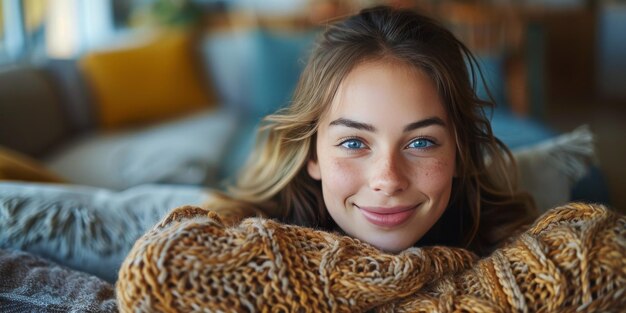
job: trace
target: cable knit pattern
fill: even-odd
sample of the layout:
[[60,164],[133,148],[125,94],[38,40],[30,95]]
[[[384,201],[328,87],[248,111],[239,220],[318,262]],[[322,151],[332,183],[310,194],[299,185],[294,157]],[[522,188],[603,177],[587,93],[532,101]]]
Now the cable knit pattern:
[[380,308],[378,312],[624,312],[626,305],[626,218],[602,206],[572,203],[549,211],[528,230],[507,246],[497,250],[489,257],[481,260],[464,273],[446,277],[410,296]]
[[411,248],[395,255],[383,253],[358,240],[326,232],[282,224],[263,218],[249,218],[232,227],[226,227],[216,213],[189,206],[176,209],[137,242],[122,265],[117,286],[117,295],[120,309],[124,312],[140,311],[145,312],[360,312],[373,309],[377,312],[610,312],[622,311],[626,305],[626,218],[599,205],[571,204],[548,211],[528,230],[508,245],[497,250],[489,257],[479,260],[471,253],[462,249],[442,247]]

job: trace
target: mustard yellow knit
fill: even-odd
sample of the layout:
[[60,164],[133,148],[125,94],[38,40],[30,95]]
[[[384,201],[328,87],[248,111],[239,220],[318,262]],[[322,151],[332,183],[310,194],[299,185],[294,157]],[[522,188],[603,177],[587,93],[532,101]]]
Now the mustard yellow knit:
[[286,225],[262,218],[248,218],[234,226],[226,226],[216,213],[190,206],[177,208],[137,242],[123,263],[116,288],[120,311],[125,312],[360,312],[370,310],[377,312],[626,312],[626,218],[599,205],[574,203],[551,210],[536,221],[530,229],[488,257],[479,260],[471,253],[462,249],[442,247],[411,248],[395,255],[383,253],[358,240],[312,229]]

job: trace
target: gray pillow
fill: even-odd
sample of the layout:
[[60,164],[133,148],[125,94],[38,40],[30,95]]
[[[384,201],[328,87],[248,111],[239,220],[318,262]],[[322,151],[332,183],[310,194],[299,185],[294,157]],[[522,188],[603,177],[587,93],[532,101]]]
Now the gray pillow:
[[164,123],[149,127],[111,132],[103,132],[93,133],[79,139],[60,149],[45,161],[47,167],[68,181],[76,184],[100,187],[117,190],[124,190],[137,185],[159,183],[216,186],[218,181],[219,165],[237,125],[237,114],[224,109],[210,109]]
[[534,145],[514,150],[513,154],[518,166],[518,182],[520,189],[527,191],[533,196],[539,210],[543,212],[558,205],[561,205],[571,200],[571,190],[575,183],[588,173],[590,167],[596,160],[593,134],[587,125],[583,125],[572,131],[544,141]]
[[198,205],[206,201],[209,194],[206,190],[199,187],[170,186],[166,185],[145,185],[118,192],[97,188],[66,185],[17,183],[0,183],[0,248],[7,248],[23,250],[51,260],[71,268],[93,274],[110,282],[115,282],[120,264],[136,240],[172,208],[187,204]]

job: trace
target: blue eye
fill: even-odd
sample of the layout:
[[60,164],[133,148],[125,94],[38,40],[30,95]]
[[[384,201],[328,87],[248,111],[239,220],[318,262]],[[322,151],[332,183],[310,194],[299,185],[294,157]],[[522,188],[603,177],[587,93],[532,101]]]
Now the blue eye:
[[360,149],[365,148],[365,144],[361,141],[356,139],[348,139],[350,140],[343,141],[341,144],[342,147],[352,150]]
[[422,149],[429,148],[435,145],[435,143],[431,140],[423,138],[419,138],[414,140],[408,145],[408,148],[418,149]]

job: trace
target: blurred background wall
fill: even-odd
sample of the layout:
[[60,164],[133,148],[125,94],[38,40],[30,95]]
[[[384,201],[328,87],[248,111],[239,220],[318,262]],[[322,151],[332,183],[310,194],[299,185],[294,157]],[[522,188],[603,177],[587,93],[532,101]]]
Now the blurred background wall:
[[[413,8],[437,17],[465,42],[479,57],[486,73],[489,86],[498,105],[521,118],[531,119],[557,132],[568,131],[581,124],[589,124],[596,135],[599,164],[609,185],[611,204],[626,209],[626,167],[621,162],[626,159],[626,28],[626,1],[558,0],[440,0],[112,0],[0,0],[0,70],[23,64],[54,64],[60,62],[74,62],[95,51],[103,51],[140,44],[156,29],[184,29],[198,39],[198,54],[222,55],[220,60],[210,60],[197,66],[203,69],[211,84],[217,85],[218,101],[238,103],[242,110],[250,110],[259,115],[268,113],[286,102],[306,56],[306,52],[315,35],[329,22],[373,4],[385,4]],[[245,32],[260,29],[275,35],[255,37],[265,43],[274,43],[273,48],[250,43]],[[298,64],[285,64],[281,61],[290,58],[299,59]],[[275,92],[267,86],[278,86],[283,93]],[[270,104],[257,104],[264,98]],[[247,97],[255,97],[253,105]],[[250,83],[253,79],[264,83]]]

